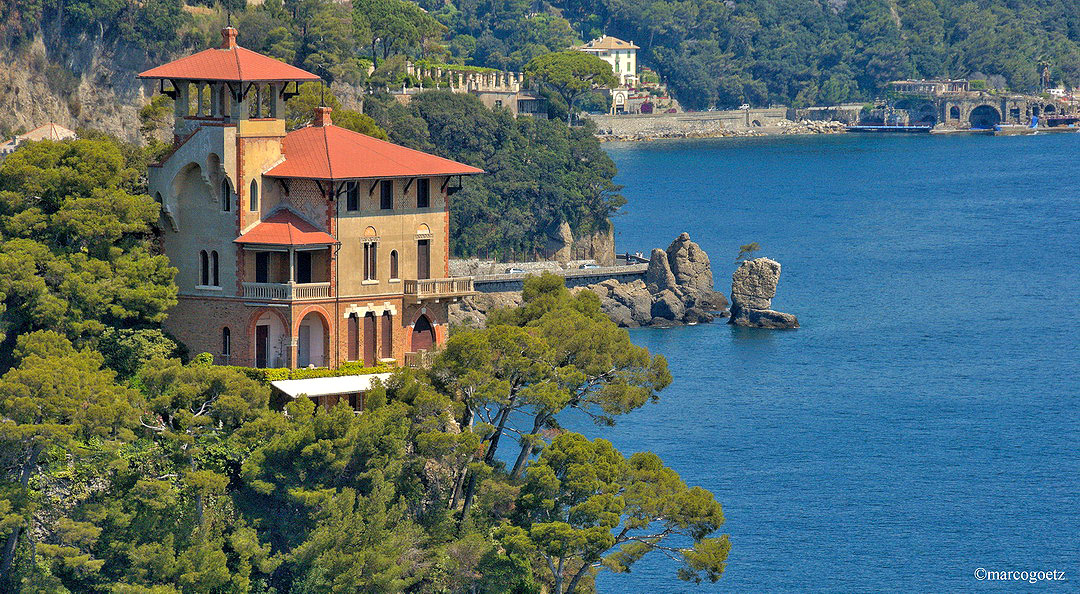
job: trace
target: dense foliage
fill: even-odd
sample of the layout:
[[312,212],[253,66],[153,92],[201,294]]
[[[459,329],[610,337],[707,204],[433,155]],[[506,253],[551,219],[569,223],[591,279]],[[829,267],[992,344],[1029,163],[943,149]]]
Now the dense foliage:
[[[397,55],[418,59],[518,70],[534,58],[607,33],[641,45],[640,61],[658,70],[684,105],[691,108],[730,107],[743,103],[825,104],[873,98],[888,80],[910,77],[965,77],[991,80],[1017,91],[1038,91],[1044,68],[1053,84],[1080,85],[1080,4],[1070,0],[739,0],[556,0],[538,3],[521,0],[354,0],[351,4],[325,0],[272,0],[245,8],[243,0],[190,2],[216,8],[205,15],[184,10],[181,0],[17,0],[0,4],[0,33],[14,43],[30,38],[41,25],[55,31],[77,31],[107,39],[123,39],[159,55],[216,43],[224,7],[232,10],[246,46],[312,70],[330,79],[356,84],[367,84],[367,66]],[[378,73],[376,87],[402,80],[403,69]]]
[[566,220],[576,237],[606,229],[606,219],[626,202],[612,181],[617,170],[594,136],[592,126],[568,127],[564,122],[513,116],[506,110],[488,110],[475,96],[444,91],[428,91],[414,96],[407,108],[387,96],[369,96],[364,109],[388,133],[393,142],[434,153],[485,169],[489,174],[463,179],[464,188],[451,198],[452,250],[455,255],[496,254],[529,254],[543,247],[547,236]]
[[[303,397],[275,410],[268,387],[236,369],[211,365],[204,356],[187,364],[160,354],[141,363],[130,379],[120,379],[96,350],[75,347],[66,336],[42,329],[19,335],[12,367],[0,377],[0,521],[0,590],[23,592],[522,592],[589,592],[597,570],[626,571],[650,551],[676,559],[673,575],[693,582],[721,577],[730,546],[727,536],[714,536],[725,519],[711,493],[688,485],[653,454],[622,455],[608,442],[561,430],[557,419],[569,408],[586,411],[606,423],[652,399],[670,380],[664,360],[630,344],[626,333],[604,317],[592,292],[572,296],[555,277],[529,280],[524,308],[499,313],[493,326],[457,335],[430,373],[401,370],[366,395],[362,415],[342,403],[328,410]],[[524,463],[510,473],[495,455],[500,438],[512,434],[529,450]]]
[[[144,191],[145,154],[138,148],[86,133],[84,139],[64,142],[40,141],[21,148],[0,163],[0,338],[0,369],[6,368],[17,335],[35,330],[51,328],[77,341],[108,342],[107,352],[119,352],[136,331],[147,344],[156,343],[171,353],[167,338],[146,333],[164,319],[165,313],[176,301],[175,270],[154,247],[152,229],[159,219],[159,207]],[[106,333],[109,328],[128,331]]]

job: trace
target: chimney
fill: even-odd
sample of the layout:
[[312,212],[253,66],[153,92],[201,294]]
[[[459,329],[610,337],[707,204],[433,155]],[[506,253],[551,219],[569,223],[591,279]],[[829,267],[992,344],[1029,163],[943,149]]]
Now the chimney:
[[325,106],[319,106],[314,109],[314,116],[313,125],[319,127],[323,127],[332,125],[331,113],[332,108]]
[[237,43],[236,40],[238,32],[235,28],[229,26],[222,29],[222,33],[223,41],[221,49],[233,49],[237,47]]

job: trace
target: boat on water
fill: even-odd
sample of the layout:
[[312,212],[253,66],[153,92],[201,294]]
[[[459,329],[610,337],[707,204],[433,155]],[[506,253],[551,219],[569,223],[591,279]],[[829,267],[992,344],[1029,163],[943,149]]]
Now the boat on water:
[[907,134],[928,133],[932,130],[932,126],[926,125],[909,125],[890,124],[886,125],[852,125],[845,128],[847,132],[864,133],[898,133]]
[[998,124],[994,126],[994,136],[1015,135],[1030,135],[1039,133],[1038,124],[1038,116],[1033,116],[1030,124]]

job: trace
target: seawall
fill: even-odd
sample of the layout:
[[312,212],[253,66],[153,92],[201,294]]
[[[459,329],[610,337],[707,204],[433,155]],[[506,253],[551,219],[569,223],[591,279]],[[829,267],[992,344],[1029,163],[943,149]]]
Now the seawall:
[[587,116],[596,123],[599,135],[617,137],[669,137],[719,135],[725,132],[744,131],[762,131],[780,126],[782,121],[787,120],[788,112],[787,108],[766,108],[762,109],[735,110],[668,114],[594,115]]
[[[553,269],[548,271],[564,277],[566,286],[570,288],[592,285],[611,279],[626,283],[645,278],[645,274],[648,268],[648,264],[635,264],[629,265],[601,267],[597,268],[558,271]],[[521,291],[523,287],[523,281],[531,273],[515,273],[513,274],[503,274],[481,275],[474,276],[474,287],[476,291],[484,293],[493,293],[515,291]]]

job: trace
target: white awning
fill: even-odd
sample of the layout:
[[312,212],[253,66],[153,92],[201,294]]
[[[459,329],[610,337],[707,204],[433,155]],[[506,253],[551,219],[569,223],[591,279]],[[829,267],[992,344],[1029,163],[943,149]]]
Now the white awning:
[[294,399],[302,394],[311,397],[347,394],[369,391],[375,379],[385,382],[391,375],[391,373],[378,373],[374,374],[354,375],[331,377],[272,381],[270,385]]

